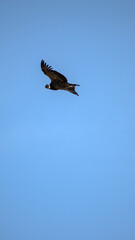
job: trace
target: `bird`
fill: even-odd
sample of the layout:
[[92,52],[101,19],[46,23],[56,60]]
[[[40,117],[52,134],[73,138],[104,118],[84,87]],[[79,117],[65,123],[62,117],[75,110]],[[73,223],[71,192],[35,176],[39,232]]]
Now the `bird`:
[[69,91],[69,92],[78,96],[79,96],[77,92],[75,91],[75,87],[77,86],[81,86],[78,84],[74,84],[68,83],[67,78],[65,76],[58,72],[54,70],[53,70],[51,66],[44,62],[44,60],[41,60],[41,69],[44,73],[46,75],[50,78],[51,82],[50,84],[45,85],[45,88],[52,90],[64,90]]

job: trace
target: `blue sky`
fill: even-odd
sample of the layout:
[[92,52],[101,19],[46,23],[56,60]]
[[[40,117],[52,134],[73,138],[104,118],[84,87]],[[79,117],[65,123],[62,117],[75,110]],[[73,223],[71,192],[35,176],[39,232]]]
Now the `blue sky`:
[[[0,22],[1,36],[0,41],[1,53],[0,64],[1,68],[0,75],[0,100],[1,116],[0,120],[1,132],[0,143],[1,147],[0,156],[0,240],[7,240],[83,240],[120,240],[135,240],[135,234],[135,153],[135,60],[135,2],[131,0],[97,1],[8,1],[0,2]],[[43,59],[55,69],[65,75],[69,82],[81,84],[77,89],[79,97],[64,91],[51,91],[43,87],[50,82],[40,69],[40,60]]]

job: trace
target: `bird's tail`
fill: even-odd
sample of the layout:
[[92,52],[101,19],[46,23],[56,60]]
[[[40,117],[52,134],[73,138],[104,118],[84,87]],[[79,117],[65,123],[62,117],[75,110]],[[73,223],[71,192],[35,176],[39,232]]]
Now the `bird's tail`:
[[71,84],[74,86],[81,86],[78,84]]
[[79,96],[79,95],[75,90],[73,87],[71,90],[71,88],[67,91],[71,92],[71,93],[76,95]]
[[75,90],[75,86],[80,86],[76,84],[70,84],[70,86],[66,89],[73,94],[77,95],[78,96],[79,96],[77,92]]

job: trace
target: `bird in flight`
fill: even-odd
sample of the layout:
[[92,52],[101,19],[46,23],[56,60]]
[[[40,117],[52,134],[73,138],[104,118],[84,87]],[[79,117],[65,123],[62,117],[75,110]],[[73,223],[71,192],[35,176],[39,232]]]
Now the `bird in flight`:
[[45,88],[53,90],[65,90],[71,92],[71,93],[76,95],[79,96],[77,92],[75,90],[75,86],[81,86],[77,84],[72,84],[68,83],[66,77],[64,76],[60,73],[52,69],[52,67],[48,65],[42,60],[41,63],[41,68],[45,75],[46,75],[51,79],[51,83],[46,85],[45,84]]

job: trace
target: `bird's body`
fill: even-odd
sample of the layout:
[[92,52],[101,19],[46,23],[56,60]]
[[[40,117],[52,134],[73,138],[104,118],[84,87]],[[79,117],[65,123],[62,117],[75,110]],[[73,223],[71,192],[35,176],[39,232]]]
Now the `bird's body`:
[[42,60],[41,63],[41,68],[45,75],[46,75],[51,79],[51,83],[50,84],[45,86],[47,88],[53,90],[65,90],[70,92],[78,96],[79,96],[77,92],[75,90],[75,86],[80,86],[77,84],[72,84],[68,83],[66,77],[60,73],[56,71],[52,70],[52,67],[48,65]]

